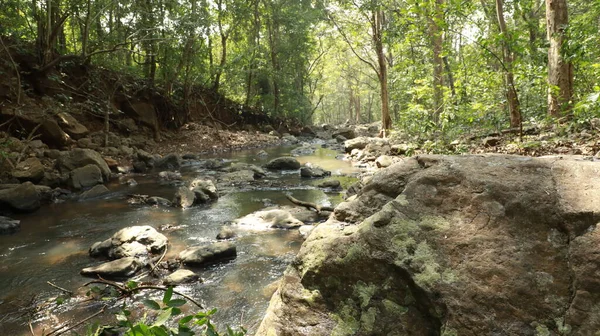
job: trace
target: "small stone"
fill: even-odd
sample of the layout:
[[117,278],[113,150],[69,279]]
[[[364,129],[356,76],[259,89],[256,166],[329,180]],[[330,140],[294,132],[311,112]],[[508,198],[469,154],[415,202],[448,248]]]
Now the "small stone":
[[381,155],[383,156],[379,156],[375,161],[376,164],[378,168],[386,168],[392,165],[393,163],[393,162],[392,158],[386,155]]
[[103,179],[101,170],[95,165],[91,164],[84,167],[75,169],[70,173],[70,184],[73,188],[77,189],[81,189],[91,187],[103,183]]
[[270,161],[270,162],[264,166],[268,169],[277,170],[295,170],[300,169],[301,165],[299,161],[292,157],[281,157]]
[[194,282],[200,279],[198,275],[192,271],[184,269],[179,269],[169,275],[163,279],[163,284],[167,286],[173,286],[181,284]]
[[96,185],[96,186],[89,190],[88,190],[81,194],[80,198],[83,200],[98,197],[106,194],[110,192],[104,185]]
[[17,232],[20,228],[20,221],[9,218],[8,217],[0,216],[0,234],[9,234]]
[[302,167],[300,171],[300,176],[306,178],[320,178],[331,175],[331,172],[323,169],[319,167],[313,166],[315,167]]
[[180,208],[188,208],[192,206],[194,204],[196,196],[194,192],[190,190],[186,187],[180,187],[176,192],[172,202],[173,205]]
[[325,188],[336,189],[340,189],[341,187],[341,183],[340,181],[335,179],[330,179],[332,180],[327,180],[320,183],[318,185],[319,188]]

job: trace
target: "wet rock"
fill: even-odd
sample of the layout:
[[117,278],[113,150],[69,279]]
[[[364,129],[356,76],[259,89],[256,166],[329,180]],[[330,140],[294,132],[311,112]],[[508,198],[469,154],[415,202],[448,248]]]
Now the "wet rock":
[[393,162],[392,158],[386,155],[381,155],[383,156],[379,156],[375,161],[376,164],[378,168],[386,168],[392,165],[393,163]]
[[96,186],[86,191],[81,194],[80,199],[83,200],[99,197],[109,193],[110,192],[108,188],[107,188],[103,185],[96,185]]
[[51,149],[44,151],[44,156],[48,158],[56,160],[57,159],[61,156],[61,151],[60,151],[56,149]]
[[291,135],[287,133],[285,133],[284,135],[283,133],[282,140],[285,142],[292,143],[290,144],[295,144],[299,142],[299,140],[293,135]]
[[224,168],[223,170],[227,172],[235,172],[249,170],[253,172],[254,174],[254,179],[258,179],[262,178],[266,176],[266,174],[265,170],[255,165],[251,164],[236,162],[232,164],[228,167]]
[[31,157],[23,161],[18,164],[12,174],[12,176],[22,182],[29,181],[33,183],[37,183],[44,178],[44,167],[38,158]]
[[268,153],[266,151],[262,150],[260,150],[256,155],[256,156],[261,157],[267,157],[268,155]]
[[192,206],[194,204],[195,200],[195,193],[188,188],[188,187],[183,186],[179,188],[178,189],[174,196],[172,203],[173,206],[181,208],[188,208]]
[[341,189],[341,182],[338,180],[334,179],[330,179],[319,183],[318,186],[320,188]]
[[298,147],[294,149],[290,152],[291,155],[296,156],[306,156],[311,155],[316,152],[316,147],[313,146],[307,143],[303,143],[301,147]]
[[32,212],[38,210],[41,205],[41,195],[36,186],[30,182],[26,182],[16,186],[11,186],[4,189],[0,185],[0,208],[4,207],[14,211],[23,212]]
[[303,225],[303,222],[295,218],[290,212],[279,209],[272,210],[268,210],[258,211],[236,220],[235,224],[258,230],[274,228],[291,229],[299,227]]
[[331,174],[331,172],[316,166],[312,166],[312,167],[305,166],[300,169],[300,176],[304,178],[320,178],[328,176],[332,175]]
[[154,168],[160,170],[176,170],[180,169],[182,164],[182,160],[180,156],[176,154],[169,154],[155,162]]
[[160,197],[152,196],[154,197],[148,197],[145,202],[146,204],[156,206],[172,206],[172,203],[168,199]]
[[218,199],[218,195],[217,188],[211,180],[203,179],[194,179],[189,185],[189,189],[193,191],[195,195],[195,203],[206,203]]
[[299,233],[300,233],[302,237],[307,238],[314,229],[316,227],[312,225],[304,225],[299,228]]
[[133,156],[135,152],[133,148],[123,145],[122,144],[119,148],[119,150],[120,154],[125,155],[123,156],[129,157]]
[[266,169],[277,170],[295,170],[300,169],[301,165],[299,161],[292,157],[281,157],[272,160],[265,165]]
[[208,245],[193,247],[191,247],[183,251],[178,255],[182,263],[189,265],[200,266],[233,259],[236,258],[237,254],[236,246],[229,242],[219,242]]
[[79,148],[88,149],[97,149],[101,146],[97,144],[90,138],[82,138],[78,140],[77,141],[77,145]]
[[58,169],[63,173],[70,172],[75,169],[84,167],[88,165],[94,165],[99,168],[104,179],[108,179],[110,175],[110,169],[101,155],[96,151],[89,149],[74,149],[67,152],[61,152],[61,155],[58,159],[56,164]]
[[182,176],[180,172],[167,171],[163,171],[158,174],[158,175],[161,179],[169,181],[176,180],[181,180]]
[[196,154],[191,153],[187,153],[182,156],[183,159],[186,160],[194,161],[199,159],[199,156]]
[[20,228],[20,221],[9,218],[8,217],[0,216],[0,234],[11,234],[17,232]]
[[166,237],[150,226],[134,226],[121,229],[110,238],[104,241],[95,243],[89,250],[90,255],[94,257],[103,255],[111,259],[117,259],[125,257],[132,257],[145,258],[150,254],[154,254],[161,253],[166,248],[168,241]]
[[184,269],[180,269],[167,276],[163,279],[163,285],[168,286],[174,286],[182,284],[196,282],[201,278],[197,274],[192,271]]
[[74,169],[70,174],[70,184],[73,188],[78,189],[82,189],[94,186],[103,183],[103,177],[100,168],[96,165],[91,164],[84,167]]
[[141,267],[137,259],[133,257],[128,257],[104,263],[97,266],[90,267],[82,269],[80,273],[83,275],[95,277],[100,276],[107,279],[116,278],[124,278],[133,276]]
[[83,138],[89,134],[89,130],[72,116],[66,112],[62,112],[57,114],[58,123],[63,130],[72,138],[76,140]]
[[229,184],[238,184],[246,182],[250,182],[255,180],[255,174],[253,171],[249,170],[241,170],[243,171],[238,171],[224,174],[219,177],[219,181],[222,183]]
[[345,143],[348,139],[345,137],[341,135],[336,135],[335,137],[335,141],[340,144],[341,144]]
[[226,227],[222,227],[219,233],[217,234],[216,239],[221,240],[225,240],[234,238],[236,235],[234,230],[230,227],[224,226]]
[[111,171],[116,172],[118,172],[118,168],[119,164],[118,161],[111,157],[104,157],[104,159]]
[[355,148],[360,150],[364,149],[369,145],[376,147],[389,146],[389,143],[387,139],[377,138],[361,137],[357,137],[359,138],[352,139],[345,142],[344,145],[345,151],[350,154]]

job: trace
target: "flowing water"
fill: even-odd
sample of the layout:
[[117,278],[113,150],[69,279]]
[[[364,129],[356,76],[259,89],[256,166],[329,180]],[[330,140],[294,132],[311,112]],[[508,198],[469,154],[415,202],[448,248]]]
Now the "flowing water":
[[[341,195],[335,191],[327,193],[315,187],[318,181],[302,179],[297,172],[270,172],[263,182],[257,185],[242,186],[229,192],[209,206],[181,209],[130,205],[126,201],[127,194],[146,194],[171,198],[177,188],[171,183],[162,181],[154,174],[132,176],[139,184],[132,187],[117,182],[107,185],[112,193],[100,199],[78,202],[72,201],[45,206],[35,213],[17,217],[21,222],[21,229],[17,234],[0,236],[0,335],[29,335],[27,323],[29,319],[19,308],[34,302],[39,305],[61,293],[48,285],[47,280],[66,289],[75,291],[90,279],[79,275],[80,269],[100,263],[88,256],[87,250],[94,242],[106,239],[121,228],[136,225],[150,225],[156,228],[167,224],[177,229],[165,233],[170,243],[167,257],[173,258],[186,247],[213,241],[222,226],[238,218],[271,205],[290,205],[283,192],[291,192],[294,197],[324,205],[335,205],[341,201]],[[209,308],[215,307],[219,310],[215,318],[220,324],[243,325],[251,331],[255,330],[266,309],[277,280],[294,257],[303,241],[297,230],[268,230],[260,232],[239,232],[235,242],[239,253],[235,260],[196,270],[204,281],[190,285],[178,286],[178,290],[200,299]],[[98,310],[102,303],[92,302],[76,304],[71,300],[46,315],[33,317],[36,331],[53,329],[68,319],[79,320]],[[337,152],[320,148],[313,154],[296,158],[302,163],[312,163],[327,169],[346,186],[356,180],[351,177],[335,175],[351,175],[357,172],[349,163],[336,159]],[[220,155],[221,159],[262,165],[272,158],[288,154],[293,147],[277,147],[266,150],[270,156],[258,158],[258,149]],[[181,169],[184,179],[213,174],[192,162]],[[111,314],[97,319],[111,321]]]

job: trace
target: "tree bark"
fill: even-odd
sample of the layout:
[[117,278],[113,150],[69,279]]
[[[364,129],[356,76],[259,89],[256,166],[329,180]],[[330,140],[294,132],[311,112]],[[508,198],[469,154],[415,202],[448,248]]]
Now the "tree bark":
[[573,86],[573,65],[564,59],[562,47],[567,39],[565,32],[566,27],[568,24],[568,9],[566,0],[546,0],[546,12],[548,40],[550,41],[550,47],[548,53],[548,82],[549,86],[548,95],[548,115],[559,118],[562,114],[570,109]]
[[392,128],[392,121],[390,116],[389,107],[388,75],[387,72],[387,62],[384,51],[383,44],[383,32],[382,34],[384,16],[383,11],[380,9],[373,11],[372,18],[373,39],[375,46],[378,63],[378,78],[380,83],[382,126],[382,136],[387,136],[387,131]]
[[509,34],[504,16],[504,0],[496,0],[496,11],[498,23],[502,37],[503,61],[503,66],[507,92],[506,93],[510,116],[510,124],[512,128],[520,127],[521,123],[521,114],[519,101],[514,81],[513,64],[513,60],[514,56],[510,46]]
[[444,18],[443,5],[445,0],[435,0],[433,17],[430,16],[430,36],[432,41],[433,61],[432,59],[433,67],[433,92],[434,110],[433,119],[436,125],[439,123],[439,118],[442,111],[444,102],[443,91],[444,80],[443,79],[443,61],[442,57],[443,45],[443,34],[440,25]]

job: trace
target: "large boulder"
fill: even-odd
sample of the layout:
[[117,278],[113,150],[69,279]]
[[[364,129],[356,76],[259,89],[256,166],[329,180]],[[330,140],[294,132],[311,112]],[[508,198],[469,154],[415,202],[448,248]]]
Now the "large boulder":
[[266,169],[277,170],[295,170],[300,169],[301,165],[299,161],[296,159],[292,157],[281,157],[272,160],[265,165]]
[[20,228],[20,222],[19,220],[15,220],[8,217],[0,216],[0,234],[9,234],[17,232]]
[[83,189],[95,186],[99,184],[102,184],[103,180],[102,172],[98,166],[93,164],[89,164],[89,165],[79,168],[74,169],[70,174],[69,183],[70,181],[70,186],[76,189]]
[[201,266],[211,264],[236,258],[237,254],[236,246],[229,242],[218,242],[212,244],[194,247],[191,247],[183,251],[179,255],[179,259],[185,264],[197,266]]
[[145,260],[149,254],[157,254],[163,252],[167,245],[168,241],[164,235],[158,232],[152,226],[134,226],[121,229],[110,238],[104,241],[93,244],[89,251],[90,256],[94,257],[103,256],[113,259],[117,259],[127,257],[135,257],[141,260]]
[[379,147],[389,145],[389,143],[387,139],[378,138],[374,137],[358,137],[353,139],[345,141],[344,144],[344,148],[347,153],[351,153],[355,149],[365,149],[370,143],[372,146]]
[[0,111],[0,124],[1,124],[10,120],[24,129],[28,133],[35,130],[34,135],[39,135],[39,139],[51,147],[63,147],[68,145],[73,142],[70,136],[62,130],[58,123],[50,118],[46,115],[38,115],[27,113],[23,113],[19,110],[5,108]]
[[133,257],[127,257],[116,260],[108,262],[95,266],[82,269],[80,273],[86,276],[96,277],[98,276],[109,279],[116,278],[124,278],[133,276],[141,267],[137,259]]
[[218,199],[218,195],[217,188],[211,180],[205,179],[194,179],[189,185],[189,189],[195,194],[194,200],[194,204],[202,204],[210,202]]
[[[600,297],[600,230],[595,228],[600,219],[600,184],[598,163],[550,158],[541,159],[505,156],[423,156],[405,160],[377,173],[358,194],[353,206],[363,208],[355,218],[357,225],[332,219],[316,227],[302,247],[295,261],[287,270],[256,335],[561,335],[594,335],[600,328],[598,316]],[[369,201],[378,194],[378,202]]]
[[41,195],[38,189],[30,182],[26,182],[16,186],[11,186],[5,189],[0,188],[0,209],[5,208],[19,212],[32,212],[38,210],[41,205]]
[[33,183],[37,183],[41,181],[44,177],[44,166],[37,157],[31,157],[23,161],[18,164],[12,174],[14,178],[18,179],[19,181],[24,182],[29,181]]
[[91,164],[97,166],[100,170],[104,179],[108,179],[110,175],[110,169],[100,153],[90,149],[74,149],[67,152],[62,152],[56,163],[58,169],[63,173],[67,173],[77,168],[81,168]]
[[255,212],[236,220],[235,224],[243,226],[250,229],[261,230],[274,228],[287,229],[297,228],[303,225],[303,222],[297,219],[288,211],[280,209],[274,209],[270,210],[264,210]]

